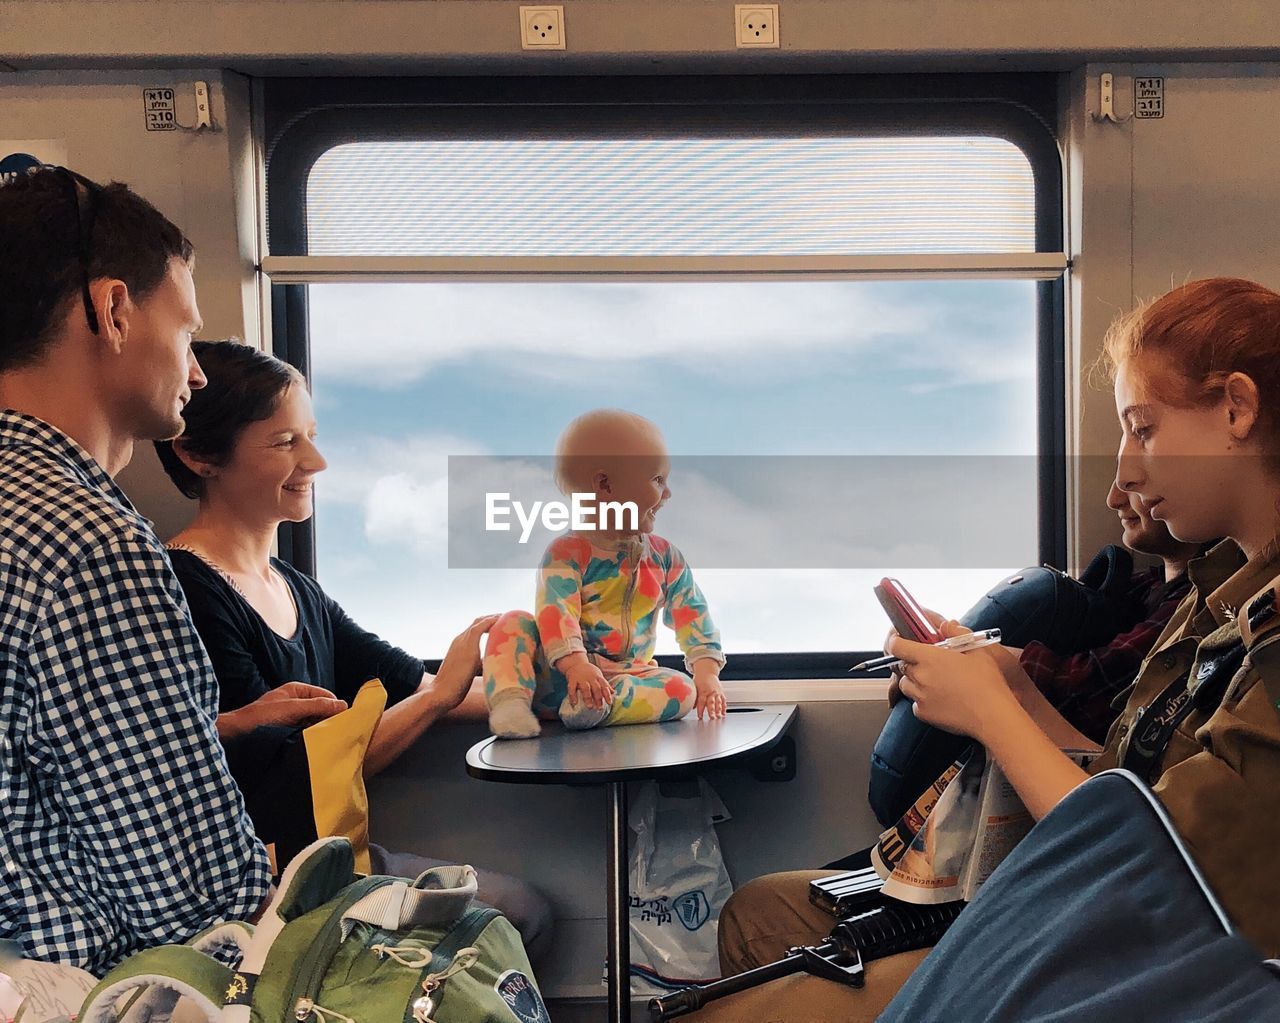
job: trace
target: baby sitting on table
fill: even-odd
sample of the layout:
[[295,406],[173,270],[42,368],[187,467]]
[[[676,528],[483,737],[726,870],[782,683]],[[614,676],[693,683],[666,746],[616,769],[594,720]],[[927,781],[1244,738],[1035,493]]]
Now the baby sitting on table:
[[[704,597],[679,549],[652,532],[656,515],[671,493],[667,487],[669,460],[661,433],[653,422],[629,412],[602,408],[577,417],[559,438],[555,462],[556,483],[564,493],[593,494],[597,511],[604,502],[633,503],[636,515],[607,516],[594,531],[569,532],[552,542],[542,557],[534,615],[519,610],[503,614],[489,632],[483,669],[491,732],[503,738],[529,738],[541,733],[539,718],[558,718],[570,729],[676,720],[696,707],[699,716],[723,717],[727,703],[718,677],[725,658]],[[659,610],[666,625],[674,630],[691,676],[659,666],[653,659]]]

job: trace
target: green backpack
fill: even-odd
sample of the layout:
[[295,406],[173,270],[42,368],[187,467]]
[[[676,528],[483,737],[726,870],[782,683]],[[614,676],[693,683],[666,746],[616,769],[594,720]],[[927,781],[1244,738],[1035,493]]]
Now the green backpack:
[[[468,865],[428,869],[415,881],[380,876],[356,877],[351,844],[344,838],[326,838],[312,844],[289,863],[274,899],[258,927],[230,923],[210,929],[189,943],[142,950],[111,971],[87,997],[78,1019],[83,1023],[114,1023],[119,1019],[166,1023],[181,997],[195,1003],[209,1023],[551,1023],[516,930],[497,910],[474,906],[476,872]],[[235,970],[218,960],[239,961]]]

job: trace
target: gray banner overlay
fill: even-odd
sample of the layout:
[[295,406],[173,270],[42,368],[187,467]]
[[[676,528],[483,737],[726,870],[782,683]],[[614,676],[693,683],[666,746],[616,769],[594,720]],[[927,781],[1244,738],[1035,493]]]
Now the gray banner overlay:
[[[687,456],[672,458],[668,480],[672,496],[657,515],[654,532],[676,544],[696,568],[972,568],[1031,564],[1037,561],[1039,461],[1030,456]],[[553,481],[553,459],[545,456],[450,456],[448,470],[448,548],[450,568],[535,567],[548,543],[561,531],[545,528],[541,516],[548,502],[571,503]],[[522,544],[521,510],[527,522],[537,511],[538,518]],[[506,531],[485,528],[489,521],[510,526]]]

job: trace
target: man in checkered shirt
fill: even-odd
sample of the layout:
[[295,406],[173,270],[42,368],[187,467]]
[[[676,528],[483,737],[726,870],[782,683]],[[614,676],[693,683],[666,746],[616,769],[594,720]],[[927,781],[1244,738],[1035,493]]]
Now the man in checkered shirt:
[[204,379],[190,351],[191,334],[201,326],[191,273],[191,244],[160,213],[122,185],[98,186],[66,171],[44,169],[0,187],[0,411],[0,806],[0,937],[15,940],[26,957],[67,962],[100,973],[140,947],[184,940],[220,918],[250,918],[260,909],[269,888],[269,865],[229,773],[216,732],[217,684],[160,541],[112,479],[131,457],[134,441],[174,437],[182,428],[182,406]]

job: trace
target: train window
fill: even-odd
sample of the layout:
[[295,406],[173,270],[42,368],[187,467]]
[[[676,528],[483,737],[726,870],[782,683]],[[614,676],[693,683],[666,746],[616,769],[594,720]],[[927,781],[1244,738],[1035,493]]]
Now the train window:
[[1006,139],[977,137],[693,139],[588,140],[508,139],[349,143],[335,147],[317,160],[307,181],[307,251],[314,256],[404,255],[419,256],[675,256],[1034,252],[1034,177],[1026,155]]
[[[1046,227],[1044,173],[1004,132],[940,122],[935,109],[910,133],[823,114],[757,135],[739,132],[731,106],[718,129],[702,109],[682,128],[673,110],[605,118],[595,138],[580,119],[545,118],[523,133],[484,110],[495,137],[450,127],[451,106],[417,123],[397,109],[394,129],[352,141],[350,126],[297,162],[287,221],[273,212],[271,244],[278,350],[309,370],[329,468],[318,487],[314,531],[281,538],[356,618],[410,649],[442,650],[467,615],[530,604],[530,569],[482,567],[450,555],[449,456],[547,456],[571,416],[601,404],[628,407],[659,422],[677,459],[659,531],[686,549],[721,629],[738,675],[828,675],[844,658],[814,652],[874,650],[886,628],[870,588],[883,574],[896,574],[927,604],[959,614],[1003,572],[1050,556],[1059,516],[1060,423],[1052,410],[1062,360],[1053,311],[1063,262]],[[735,492],[716,479],[710,462],[731,457],[750,482]],[[268,173],[273,205],[289,174]],[[819,524],[805,502],[826,508]],[[659,654],[677,650],[664,632]]]

